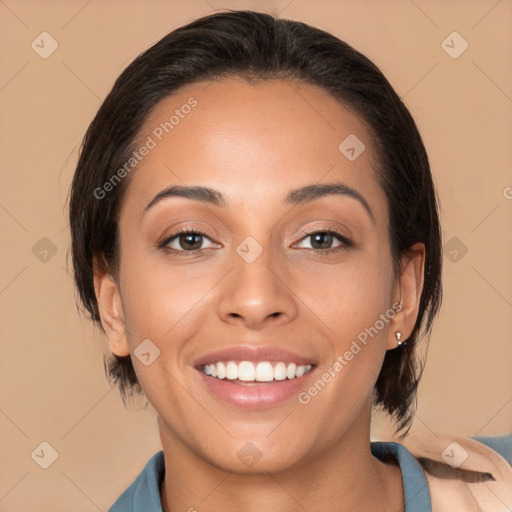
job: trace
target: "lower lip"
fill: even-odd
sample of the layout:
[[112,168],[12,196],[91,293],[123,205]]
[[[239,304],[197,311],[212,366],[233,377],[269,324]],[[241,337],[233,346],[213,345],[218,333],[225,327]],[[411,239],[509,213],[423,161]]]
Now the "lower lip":
[[208,389],[214,396],[222,401],[241,408],[255,410],[268,408],[284,402],[297,395],[300,391],[304,389],[306,381],[315,370],[314,366],[309,372],[298,378],[275,381],[253,385],[247,385],[239,384],[227,379],[219,379],[205,375],[201,370],[197,370]]

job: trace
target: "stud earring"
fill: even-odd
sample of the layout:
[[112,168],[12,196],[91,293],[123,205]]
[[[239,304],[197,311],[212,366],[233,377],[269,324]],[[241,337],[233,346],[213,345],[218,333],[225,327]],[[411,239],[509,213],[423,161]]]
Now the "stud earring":
[[401,331],[396,331],[395,334],[398,344],[398,346],[400,346],[406,342],[401,341],[402,337],[402,335]]

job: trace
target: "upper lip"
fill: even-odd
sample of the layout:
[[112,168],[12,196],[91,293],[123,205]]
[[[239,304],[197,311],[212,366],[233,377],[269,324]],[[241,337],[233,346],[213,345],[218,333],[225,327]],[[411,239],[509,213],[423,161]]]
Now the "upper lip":
[[244,361],[259,362],[261,361],[295,363],[301,365],[315,364],[315,361],[310,357],[306,357],[276,346],[262,346],[239,345],[228,347],[199,357],[193,362],[194,366],[199,367],[208,364],[213,364],[222,361],[239,360]]

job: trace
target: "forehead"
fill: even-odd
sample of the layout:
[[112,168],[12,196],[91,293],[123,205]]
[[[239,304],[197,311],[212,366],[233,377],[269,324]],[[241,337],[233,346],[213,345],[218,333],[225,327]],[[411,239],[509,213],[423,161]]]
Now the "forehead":
[[249,83],[242,79],[232,78],[218,81],[197,83],[185,87],[159,102],[148,117],[139,135],[136,147],[144,145],[151,146],[130,177],[126,198],[141,208],[159,191],[172,184],[209,186],[222,190],[226,197],[240,204],[253,202],[257,198],[277,196],[284,197],[287,190],[315,183],[340,182],[364,192],[370,202],[384,204],[385,200],[376,179],[374,156],[368,130],[360,117],[322,89],[314,85],[282,80],[268,80]]

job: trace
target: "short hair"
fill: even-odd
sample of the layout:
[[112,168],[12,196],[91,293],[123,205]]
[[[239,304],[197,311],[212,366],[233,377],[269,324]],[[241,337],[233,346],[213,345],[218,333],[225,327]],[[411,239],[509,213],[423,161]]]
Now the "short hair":
[[[405,346],[387,351],[374,390],[373,403],[394,418],[397,432],[411,424],[415,413],[417,388],[425,363],[417,357],[416,348],[421,337],[430,338],[432,323],[441,305],[442,293],[441,277],[442,253],[438,198],[434,185],[426,152],[416,124],[405,105],[377,66],[348,44],[329,33],[301,22],[281,19],[269,14],[250,11],[228,11],[205,16],[174,30],[137,57],[118,77],[86,132],[70,191],[71,250],[75,281],[80,300],[94,322],[101,324],[93,279],[93,258],[100,255],[106,270],[116,276],[119,261],[118,214],[128,179],[124,179],[99,200],[95,191],[112,178],[134,150],[138,136],[153,108],[163,99],[189,84],[238,77],[248,81],[273,79],[294,80],[319,87],[361,117],[368,129],[377,158],[378,180],[387,197],[389,217],[389,238],[395,277],[400,269],[400,259],[417,242],[424,242],[426,250],[424,281],[416,322]],[[124,403],[126,393],[142,393],[130,356],[122,357],[112,355],[104,367],[112,383],[119,385]]]

